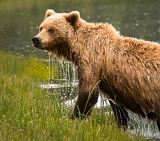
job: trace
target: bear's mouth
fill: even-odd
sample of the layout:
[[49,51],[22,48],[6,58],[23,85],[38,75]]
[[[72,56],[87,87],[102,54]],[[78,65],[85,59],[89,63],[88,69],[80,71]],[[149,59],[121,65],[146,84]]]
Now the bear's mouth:
[[44,47],[40,46],[37,46],[33,45],[37,48],[43,50],[48,50]]
[[40,49],[44,51],[49,53],[49,55],[51,51],[52,53],[52,48],[48,48],[44,46],[38,45],[40,46],[38,46],[34,44],[34,48],[35,47],[38,49]]
[[35,47],[42,50],[46,50],[47,49],[39,44],[34,44],[33,42],[34,47]]

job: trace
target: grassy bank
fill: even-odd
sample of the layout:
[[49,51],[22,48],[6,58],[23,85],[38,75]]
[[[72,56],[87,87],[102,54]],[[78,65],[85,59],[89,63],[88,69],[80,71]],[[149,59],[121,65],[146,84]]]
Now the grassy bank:
[[46,79],[48,75],[47,64],[40,62],[36,58],[32,57],[18,57],[12,54],[7,54],[0,52],[0,112],[0,141],[126,141],[143,140],[143,138],[133,136],[126,132],[126,133],[121,130],[117,129],[112,114],[107,119],[103,110],[94,110],[93,112],[91,120],[83,120],[85,121],[75,120],[73,121],[68,119],[68,116],[71,111],[71,107],[66,107],[65,104],[60,102],[58,98],[52,98],[47,94],[47,90],[44,90],[39,87],[40,82]]

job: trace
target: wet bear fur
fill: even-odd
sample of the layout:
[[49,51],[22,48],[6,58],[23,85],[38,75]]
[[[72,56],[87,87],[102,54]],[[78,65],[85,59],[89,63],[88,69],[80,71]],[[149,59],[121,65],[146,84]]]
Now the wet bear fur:
[[71,118],[83,118],[91,114],[93,108],[97,101],[100,92],[107,96],[110,100],[110,103],[115,115],[119,127],[123,127],[125,130],[128,126],[129,120],[127,109],[145,118],[151,119],[156,121],[160,131],[160,44],[139,39],[121,36],[115,29],[113,26],[107,23],[89,23],[81,18],[79,12],[75,11],[68,13],[57,13],[50,9],[46,11],[45,19],[41,24],[39,33],[32,39],[35,47],[46,50],[54,55],[59,59],[64,59],[73,63],[78,67],[79,93]]

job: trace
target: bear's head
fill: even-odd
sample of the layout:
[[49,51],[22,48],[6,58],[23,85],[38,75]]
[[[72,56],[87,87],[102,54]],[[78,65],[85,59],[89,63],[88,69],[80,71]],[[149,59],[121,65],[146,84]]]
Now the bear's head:
[[73,33],[76,29],[77,22],[79,21],[80,17],[80,15],[78,11],[74,11],[69,13],[57,13],[50,9],[46,11],[46,12],[44,21],[40,24],[39,31],[39,33],[34,37],[32,39],[34,46],[38,48],[44,50],[48,50],[46,51],[51,52],[56,55],[58,54],[60,55],[63,51],[63,54],[66,53],[69,46],[69,39],[67,39],[71,36],[73,36]]

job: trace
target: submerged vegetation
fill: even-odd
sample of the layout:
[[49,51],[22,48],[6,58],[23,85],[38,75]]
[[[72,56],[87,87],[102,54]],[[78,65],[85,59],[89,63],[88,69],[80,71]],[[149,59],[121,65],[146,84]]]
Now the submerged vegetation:
[[41,62],[36,58],[31,56],[29,57],[19,57],[12,54],[6,54],[0,51],[0,74],[0,115],[0,141],[5,141],[9,140],[16,141],[28,141],[32,140],[37,141],[43,141],[47,140],[56,141],[116,141],[124,140],[123,141],[145,140],[141,137],[136,137],[122,130],[118,129],[115,123],[114,119],[111,114],[106,117],[104,110],[95,109],[92,114],[92,118],[88,120],[69,120],[68,116],[71,111],[72,107],[67,107],[64,103],[59,100],[58,96],[53,97],[48,94],[46,90],[39,87],[39,86],[42,81],[47,79],[48,73],[47,64]]

